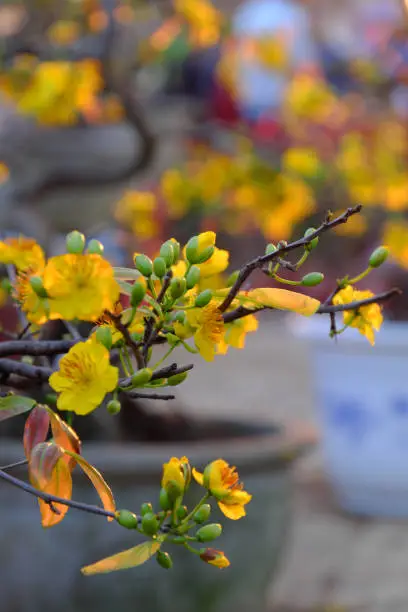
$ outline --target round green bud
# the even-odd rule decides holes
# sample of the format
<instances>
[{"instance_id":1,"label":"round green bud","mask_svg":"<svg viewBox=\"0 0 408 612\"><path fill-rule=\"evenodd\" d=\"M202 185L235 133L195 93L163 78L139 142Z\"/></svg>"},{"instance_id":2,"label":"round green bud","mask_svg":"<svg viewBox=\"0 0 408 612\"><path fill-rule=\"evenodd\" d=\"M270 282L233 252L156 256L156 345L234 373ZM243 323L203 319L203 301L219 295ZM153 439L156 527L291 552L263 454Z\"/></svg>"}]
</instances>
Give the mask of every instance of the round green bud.
<instances>
[{"instance_id":1,"label":"round green bud","mask_svg":"<svg viewBox=\"0 0 408 612\"><path fill-rule=\"evenodd\" d=\"M108 350L110 350L112 346L112 334L111 329L107 326L101 326L99 327L98 327L95 333L96 340L101 344Z\"/></svg>"},{"instance_id":2,"label":"round green bud","mask_svg":"<svg viewBox=\"0 0 408 612\"><path fill-rule=\"evenodd\" d=\"M387 259L389 254L389 250L385 247L381 246L374 250L369 259L369 266L372 268L376 268L381 266Z\"/></svg>"},{"instance_id":3,"label":"round green bud","mask_svg":"<svg viewBox=\"0 0 408 612\"><path fill-rule=\"evenodd\" d=\"M166 485L166 491L171 505L173 505L176 500L182 495L183 491L183 490L180 486L176 481L170 480Z\"/></svg>"},{"instance_id":4,"label":"round green bud","mask_svg":"<svg viewBox=\"0 0 408 612\"><path fill-rule=\"evenodd\" d=\"M131 377L132 385L133 387L137 387L142 386L150 382L153 372L151 368L143 368L139 370Z\"/></svg>"},{"instance_id":5,"label":"round green bud","mask_svg":"<svg viewBox=\"0 0 408 612\"><path fill-rule=\"evenodd\" d=\"M138 282L138 281L133 284L130 297L130 302L131 306L135 308L140 305L146 294L146 288L143 282Z\"/></svg>"},{"instance_id":6,"label":"round green bud","mask_svg":"<svg viewBox=\"0 0 408 612\"><path fill-rule=\"evenodd\" d=\"M201 308L206 306L210 303L212 298L213 298L214 293L211 289L207 289L203 291L196 297L195 302L195 306Z\"/></svg>"},{"instance_id":7,"label":"round green bud","mask_svg":"<svg viewBox=\"0 0 408 612\"><path fill-rule=\"evenodd\" d=\"M318 245L319 239L320 238L316 237L309 243L305 245L305 249L308 251L312 251ZM308 238L311 235L315 233L316 229L312 227L306 230L304 234L304 238Z\"/></svg>"},{"instance_id":8,"label":"round green bud","mask_svg":"<svg viewBox=\"0 0 408 612\"><path fill-rule=\"evenodd\" d=\"M146 277L150 277L153 272L153 264L150 258L143 254L138 254L134 259L135 268L143 275Z\"/></svg>"},{"instance_id":9,"label":"round green bud","mask_svg":"<svg viewBox=\"0 0 408 612\"><path fill-rule=\"evenodd\" d=\"M311 287L317 286L318 285L324 280L324 276L322 273L318 272L312 272L307 274L302 278L301 282L302 286Z\"/></svg>"},{"instance_id":10,"label":"round green bud","mask_svg":"<svg viewBox=\"0 0 408 612\"><path fill-rule=\"evenodd\" d=\"M178 312L174 318L174 320L182 324L184 324L186 319L186 315L185 312L181 311L179 312Z\"/></svg>"},{"instance_id":11,"label":"round green bud","mask_svg":"<svg viewBox=\"0 0 408 612\"><path fill-rule=\"evenodd\" d=\"M212 256L214 254L215 248L214 246L210 246L206 248L205 248L198 257L196 261L191 263L201 264L209 260Z\"/></svg>"},{"instance_id":12,"label":"round green bud","mask_svg":"<svg viewBox=\"0 0 408 612\"><path fill-rule=\"evenodd\" d=\"M80 232L75 230L66 235L66 248L68 253L73 254L82 254L84 250L85 246L85 236Z\"/></svg>"},{"instance_id":13,"label":"round green bud","mask_svg":"<svg viewBox=\"0 0 408 612\"><path fill-rule=\"evenodd\" d=\"M141 515L143 516L148 513L153 513L153 507L151 503L143 503L141 507Z\"/></svg>"},{"instance_id":14,"label":"round green bud","mask_svg":"<svg viewBox=\"0 0 408 612\"><path fill-rule=\"evenodd\" d=\"M188 510L186 506L184 505L178 508L176 513L178 518L181 520L182 520L187 516L188 512Z\"/></svg>"},{"instance_id":15,"label":"round green bud","mask_svg":"<svg viewBox=\"0 0 408 612\"><path fill-rule=\"evenodd\" d=\"M168 241L173 248L173 264L177 263L178 260L180 255L180 249L181 251L180 243L175 239L173 238Z\"/></svg>"},{"instance_id":16,"label":"round green bud","mask_svg":"<svg viewBox=\"0 0 408 612\"><path fill-rule=\"evenodd\" d=\"M200 524L205 522L209 519L211 512L211 508L210 504L203 504L197 511L193 516L193 519L195 522Z\"/></svg>"},{"instance_id":17,"label":"round green bud","mask_svg":"<svg viewBox=\"0 0 408 612\"><path fill-rule=\"evenodd\" d=\"M186 372L182 372L184 373L177 374L174 376L168 378L167 382L169 386L176 386L182 383L187 379L188 373Z\"/></svg>"},{"instance_id":18,"label":"round green bud","mask_svg":"<svg viewBox=\"0 0 408 612\"><path fill-rule=\"evenodd\" d=\"M145 534L149 535L153 535L157 533L159 527L159 523L157 517L152 513L150 512L145 514L142 518L142 528Z\"/></svg>"},{"instance_id":19,"label":"round green bud","mask_svg":"<svg viewBox=\"0 0 408 612\"><path fill-rule=\"evenodd\" d=\"M265 249L265 254L268 255L269 255L275 252L277 249L276 245L272 244L274 243L268 243Z\"/></svg>"},{"instance_id":20,"label":"round green bud","mask_svg":"<svg viewBox=\"0 0 408 612\"><path fill-rule=\"evenodd\" d=\"M8 278L3 278L1 281L1 288L5 291L9 293L11 293L13 286L11 282Z\"/></svg>"},{"instance_id":21,"label":"round green bud","mask_svg":"<svg viewBox=\"0 0 408 612\"><path fill-rule=\"evenodd\" d=\"M187 260L193 264L198 262L196 261L199 257L198 249L199 243L198 236L192 236L194 237L190 238L186 245L185 250L185 255Z\"/></svg>"},{"instance_id":22,"label":"round green bud","mask_svg":"<svg viewBox=\"0 0 408 612\"><path fill-rule=\"evenodd\" d=\"M156 559L159 565L165 569L171 569L173 565L173 563L170 555L167 553L159 550L156 555Z\"/></svg>"},{"instance_id":23,"label":"round green bud","mask_svg":"<svg viewBox=\"0 0 408 612\"><path fill-rule=\"evenodd\" d=\"M197 531L196 536L199 542L208 542L213 540L219 537L222 532L222 528L221 524L217 524L213 523L214 524L209 524L202 527Z\"/></svg>"},{"instance_id":24,"label":"round green bud","mask_svg":"<svg viewBox=\"0 0 408 612\"><path fill-rule=\"evenodd\" d=\"M240 272L239 270L236 270L229 276L226 282L226 286L229 287L233 286L237 280Z\"/></svg>"},{"instance_id":25,"label":"round green bud","mask_svg":"<svg viewBox=\"0 0 408 612\"><path fill-rule=\"evenodd\" d=\"M177 277L176 277L171 280L170 285L170 292L173 299L177 299L181 297L185 292L187 287L186 286L186 282L185 278Z\"/></svg>"},{"instance_id":26,"label":"round green bud","mask_svg":"<svg viewBox=\"0 0 408 612\"><path fill-rule=\"evenodd\" d=\"M170 241L167 241L161 245L160 250L160 257L164 260L165 264L168 268L172 266L173 265L175 253L174 252L174 248Z\"/></svg>"},{"instance_id":27,"label":"round green bud","mask_svg":"<svg viewBox=\"0 0 408 612\"><path fill-rule=\"evenodd\" d=\"M43 284L41 277L37 276L32 276L29 281L32 289L36 293L38 297L43 298L43 299L48 297L48 294Z\"/></svg>"},{"instance_id":28,"label":"round green bud","mask_svg":"<svg viewBox=\"0 0 408 612\"><path fill-rule=\"evenodd\" d=\"M197 266L193 265L189 270L186 275L185 280L186 278L186 283L187 289L190 289L197 285L200 279L200 270Z\"/></svg>"},{"instance_id":29,"label":"round green bud","mask_svg":"<svg viewBox=\"0 0 408 612\"><path fill-rule=\"evenodd\" d=\"M154 259L153 264L153 270L155 275L159 278L161 278L165 276L167 269L166 262L164 258L162 257L158 257Z\"/></svg>"},{"instance_id":30,"label":"round green bud","mask_svg":"<svg viewBox=\"0 0 408 612\"><path fill-rule=\"evenodd\" d=\"M121 409L121 405L119 401L117 400L112 400L108 402L107 407L106 407L108 412L112 415L115 415L119 413Z\"/></svg>"},{"instance_id":31,"label":"round green bud","mask_svg":"<svg viewBox=\"0 0 408 612\"><path fill-rule=\"evenodd\" d=\"M123 527L130 529L137 529L138 525L138 519L136 515L132 512L127 510L121 510L116 512L115 518L118 523Z\"/></svg>"},{"instance_id":32,"label":"round green bud","mask_svg":"<svg viewBox=\"0 0 408 612\"><path fill-rule=\"evenodd\" d=\"M184 536L176 536L172 539L172 543L175 544L181 545L185 543L186 541L186 537Z\"/></svg>"},{"instance_id":33,"label":"round green bud","mask_svg":"<svg viewBox=\"0 0 408 612\"><path fill-rule=\"evenodd\" d=\"M104 245L99 241L95 239L91 239L88 244L87 247L87 252L90 254L95 254L100 255L102 256L104 252Z\"/></svg>"},{"instance_id":34,"label":"round green bud","mask_svg":"<svg viewBox=\"0 0 408 612\"><path fill-rule=\"evenodd\" d=\"M159 499L159 503L161 508L165 511L169 510L171 507L171 503L167 492L163 487L160 492Z\"/></svg>"}]
</instances>

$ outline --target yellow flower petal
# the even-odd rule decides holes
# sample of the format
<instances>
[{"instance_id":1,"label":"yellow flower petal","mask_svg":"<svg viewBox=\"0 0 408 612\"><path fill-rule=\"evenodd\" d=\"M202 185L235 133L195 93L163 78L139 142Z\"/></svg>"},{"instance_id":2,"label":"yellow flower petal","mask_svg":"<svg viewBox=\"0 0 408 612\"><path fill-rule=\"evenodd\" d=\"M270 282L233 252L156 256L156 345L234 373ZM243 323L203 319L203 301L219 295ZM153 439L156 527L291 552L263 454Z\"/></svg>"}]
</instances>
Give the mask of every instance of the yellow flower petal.
<instances>
[{"instance_id":1,"label":"yellow flower petal","mask_svg":"<svg viewBox=\"0 0 408 612\"><path fill-rule=\"evenodd\" d=\"M237 520L247 515L244 506L238 504L234 505L228 505L220 501L218 503L220 509L226 517L232 520Z\"/></svg>"}]
</instances>

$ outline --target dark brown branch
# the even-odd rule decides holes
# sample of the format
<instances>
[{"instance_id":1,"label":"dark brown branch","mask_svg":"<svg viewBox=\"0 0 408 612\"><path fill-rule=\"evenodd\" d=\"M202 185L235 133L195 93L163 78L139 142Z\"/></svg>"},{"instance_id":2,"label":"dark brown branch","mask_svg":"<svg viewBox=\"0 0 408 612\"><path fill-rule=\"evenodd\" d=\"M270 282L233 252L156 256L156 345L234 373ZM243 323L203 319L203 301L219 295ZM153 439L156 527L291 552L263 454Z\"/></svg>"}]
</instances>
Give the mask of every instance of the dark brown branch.
<instances>
[{"instance_id":1,"label":"dark brown branch","mask_svg":"<svg viewBox=\"0 0 408 612\"><path fill-rule=\"evenodd\" d=\"M231 304L238 293L242 286L255 269L258 269L271 262L280 259L282 255L298 248L304 247L325 232L330 230L339 225L346 223L351 216L362 211L362 205L358 205L348 209L341 215L333 219L327 217L323 223L312 233L309 236L301 238L286 245L282 244L272 253L258 257L248 263L241 269L237 279L230 290L220 307L221 312L225 312Z\"/></svg>"},{"instance_id":2,"label":"dark brown branch","mask_svg":"<svg viewBox=\"0 0 408 612\"><path fill-rule=\"evenodd\" d=\"M144 367L144 360L136 341L132 339L131 335L127 326L121 322L121 315L114 315L113 313L109 313L109 317L110 316L116 328L123 336L126 345L130 347L135 358L138 368L140 369Z\"/></svg>"},{"instance_id":3,"label":"dark brown branch","mask_svg":"<svg viewBox=\"0 0 408 612\"><path fill-rule=\"evenodd\" d=\"M0 372L7 375L15 374L41 383L43 382L47 382L53 371L51 368L40 366L36 366L9 359L2 358L0 361Z\"/></svg>"},{"instance_id":4,"label":"dark brown branch","mask_svg":"<svg viewBox=\"0 0 408 612\"><path fill-rule=\"evenodd\" d=\"M189 371L194 368L193 364L189 364L184 366L179 366L175 363L155 371L152 376L151 380L156 380L169 377ZM132 383L131 377L129 377L119 381L119 385L125 392L127 387L131 387Z\"/></svg>"},{"instance_id":5,"label":"dark brown branch","mask_svg":"<svg viewBox=\"0 0 408 612\"><path fill-rule=\"evenodd\" d=\"M334 313L347 311L352 310L357 310L362 307L377 303L385 302L393 297L402 293L401 289L395 288L390 290L373 296L369 298L344 304L333 305L327 304L322 304L318 310L317 310L316 314L330 314Z\"/></svg>"},{"instance_id":6,"label":"dark brown branch","mask_svg":"<svg viewBox=\"0 0 408 612\"><path fill-rule=\"evenodd\" d=\"M161 400L168 401L176 399L175 398L175 396L170 394L162 394L152 393L152 394L133 391L129 392L127 395L133 399L138 399Z\"/></svg>"},{"instance_id":7,"label":"dark brown branch","mask_svg":"<svg viewBox=\"0 0 408 612\"><path fill-rule=\"evenodd\" d=\"M14 477L0 469L0 479L4 480L14 486L42 500L52 508L52 504L61 504L75 509L94 514L112 518L115 518L115 513L96 506L62 498L40 491L24 481L21 480Z\"/></svg>"},{"instance_id":8,"label":"dark brown branch","mask_svg":"<svg viewBox=\"0 0 408 612\"><path fill-rule=\"evenodd\" d=\"M76 344L77 340L58 340L54 341L26 340L13 340L9 341L0 342L0 357L15 355L48 356L54 355L67 352L70 348Z\"/></svg>"}]
</instances>

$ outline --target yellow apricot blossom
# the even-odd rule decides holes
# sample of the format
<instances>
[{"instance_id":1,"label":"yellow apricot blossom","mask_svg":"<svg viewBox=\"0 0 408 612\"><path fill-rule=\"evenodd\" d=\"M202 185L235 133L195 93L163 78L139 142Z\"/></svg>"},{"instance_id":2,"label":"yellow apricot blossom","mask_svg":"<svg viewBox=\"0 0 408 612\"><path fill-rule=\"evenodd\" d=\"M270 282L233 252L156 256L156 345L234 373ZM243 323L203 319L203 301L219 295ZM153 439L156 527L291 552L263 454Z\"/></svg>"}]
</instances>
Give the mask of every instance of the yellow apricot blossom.
<instances>
[{"instance_id":1,"label":"yellow apricot blossom","mask_svg":"<svg viewBox=\"0 0 408 612\"><path fill-rule=\"evenodd\" d=\"M13 291L13 296L24 313L28 321L37 325L43 325L48 319L52 318L50 311L50 302L48 298L40 297L33 289L30 282L31 277L35 276L39 276L39 271L35 268L27 268L17 273Z\"/></svg>"},{"instance_id":2,"label":"yellow apricot blossom","mask_svg":"<svg viewBox=\"0 0 408 612\"><path fill-rule=\"evenodd\" d=\"M98 407L102 402L106 394L114 390L118 383L119 372L117 367L110 366L109 351L99 343L87 341L75 344L59 362L59 370L51 375L49 379L50 386L58 393L57 404L58 409L64 411L71 411L81 415L86 415Z\"/></svg>"},{"instance_id":3,"label":"yellow apricot blossom","mask_svg":"<svg viewBox=\"0 0 408 612\"><path fill-rule=\"evenodd\" d=\"M205 487L217 500L220 509L226 517L236 521L246 515L245 506L251 501L252 497L250 494L243 490L243 485L239 480L239 476L235 467L230 466L224 459L217 459L209 464L201 474L194 467L192 471L194 477L198 484Z\"/></svg>"},{"instance_id":4,"label":"yellow apricot blossom","mask_svg":"<svg viewBox=\"0 0 408 612\"><path fill-rule=\"evenodd\" d=\"M112 315L121 317L121 323L127 326L129 333L134 334L142 334L144 331L144 315L141 311L135 313L130 324L129 323L132 312L131 308L124 310L119 301L115 306L112 313L106 310L96 322L97 327L106 327L111 330L113 344L123 339L122 331L121 333L115 325ZM95 339L95 333L89 339Z\"/></svg>"},{"instance_id":5,"label":"yellow apricot blossom","mask_svg":"<svg viewBox=\"0 0 408 612\"><path fill-rule=\"evenodd\" d=\"M399 265L405 269L408 269L408 222L402 220L394 221L390 220L385 224L383 234L383 243L387 245L392 256Z\"/></svg>"},{"instance_id":6,"label":"yellow apricot blossom","mask_svg":"<svg viewBox=\"0 0 408 612\"><path fill-rule=\"evenodd\" d=\"M222 315L218 307L215 303L211 302L205 308L193 308L186 311L186 322L182 324L176 321L174 324L174 333L183 340L194 336L194 342L202 357L207 361L212 361L216 353L217 347L222 341L224 333L224 323Z\"/></svg>"},{"instance_id":7,"label":"yellow apricot blossom","mask_svg":"<svg viewBox=\"0 0 408 612\"><path fill-rule=\"evenodd\" d=\"M221 273L225 271L229 264L229 252L225 250L214 247L214 253L208 260L203 263L197 265L200 270L200 278L207 278Z\"/></svg>"},{"instance_id":8,"label":"yellow apricot blossom","mask_svg":"<svg viewBox=\"0 0 408 612\"><path fill-rule=\"evenodd\" d=\"M200 558L205 562L221 569L229 566L230 562L223 552L217 549L207 548L200 553Z\"/></svg>"},{"instance_id":9,"label":"yellow apricot blossom","mask_svg":"<svg viewBox=\"0 0 408 612\"><path fill-rule=\"evenodd\" d=\"M42 249L35 240L21 236L16 238L7 238L3 241L0 241L0 263L7 264L14 264L18 270L24 270L30 268L40 269L44 267L45 260L44 253Z\"/></svg>"},{"instance_id":10,"label":"yellow apricot blossom","mask_svg":"<svg viewBox=\"0 0 408 612\"><path fill-rule=\"evenodd\" d=\"M383 317L380 305L375 303L365 306L361 306L357 311L351 310L344 311L343 316L344 325L350 326L357 329L363 335L367 338L372 346L375 342L374 331L379 331L383 321ZM333 304L338 305L348 304L354 302L370 298L374 295L370 290L363 291L357 290L351 285L349 285L337 293L333 300Z\"/></svg>"},{"instance_id":11,"label":"yellow apricot blossom","mask_svg":"<svg viewBox=\"0 0 408 612\"><path fill-rule=\"evenodd\" d=\"M114 278L114 272L110 263L98 254L86 254L82 255L66 254L50 258L44 270L44 286L53 301L52 309L55 314L67 320L78 319L88 321L95 321L107 310L112 311L119 297L119 286Z\"/></svg>"},{"instance_id":12,"label":"yellow apricot blossom","mask_svg":"<svg viewBox=\"0 0 408 612\"><path fill-rule=\"evenodd\" d=\"M257 330L259 325L258 321L254 315L248 315L225 325L225 331L223 339L216 351L221 354L225 354L230 346L237 349L243 349L245 345L246 334Z\"/></svg>"}]
</instances>

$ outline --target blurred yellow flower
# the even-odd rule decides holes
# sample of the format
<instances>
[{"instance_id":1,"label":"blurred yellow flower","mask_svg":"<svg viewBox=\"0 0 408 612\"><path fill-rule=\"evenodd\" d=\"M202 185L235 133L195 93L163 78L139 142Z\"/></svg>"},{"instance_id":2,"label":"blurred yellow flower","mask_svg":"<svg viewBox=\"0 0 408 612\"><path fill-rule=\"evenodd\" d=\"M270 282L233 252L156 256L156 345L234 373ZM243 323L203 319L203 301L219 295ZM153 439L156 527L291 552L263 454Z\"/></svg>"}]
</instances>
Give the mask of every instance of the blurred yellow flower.
<instances>
[{"instance_id":1,"label":"blurred yellow flower","mask_svg":"<svg viewBox=\"0 0 408 612\"><path fill-rule=\"evenodd\" d=\"M379 331L383 321L383 317L380 306L376 303L365 306L361 306L357 311L349 310L343 312L343 317L344 325L350 326L358 329L358 331L368 339L372 346L375 342L374 331ZM333 299L333 304L338 305L347 304L373 297L374 294L370 291L361 291L354 289L353 285L349 285L337 293Z\"/></svg>"},{"instance_id":2,"label":"blurred yellow flower","mask_svg":"<svg viewBox=\"0 0 408 612\"><path fill-rule=\"evenodd\" d=\"M223 459L218 459L210 463L205 469L204 473L200 473L194 467L192 472L194 477L198 484L205 487L217 500L220 509L226 517L236 521L246 515L245 506L251 501L252 496L243 490L243 484L240 482L238 473L235 467L231 466Z\"/></svg>"},{"instance_id":3,"label":"blurred yellow flower","mask_svg":"<svg viewBox=\"0 0 408 612\"><path fill-rule=\"evenodd\" d=\"M118 221L130 227L135 236L142 239L149 239L157 235L159 231L159 225L156 218L157 210L157 199L154 193L148 192L128 191L120 201L115 205L114 216Z\"/></svg>"},{"instance_id":4,"label":"blurred yellow flower","mask_svg":"<svg viewBox=\"0 0 408 612\"><path fill-rule=\"evenodd\" d=\"M78 343L72 347L66 355L62 357L59 363L59 370L51 375L49 379L50 386L58 393L57 406L59 410L75 412L80 415L86 415L99 406L107 393L112 391L117 387L119 374L117 368L110 365L109 356L109 351L100 344L90 341Z\"/></svg>"},{"instance_id":5,"label":"blurred yellow flower","mask_svg":"<svg viewBox=\"0 0 408 612\"><path fill-rule=\"evenodd\" d=\"M80 32L79 24L74 21L60 20L51 25L46 34L51 43L59 45L67 45L71 44L79 38Z\"/></svg>"},{"instance_id":6,"label":"blurred yellow flower","mask_svg":"<svg viewBox=\"0 0 408 612\"><path fill-rule=\"evenodd\" d=\"M399 265L405 269L408 269L408 222L404 220L396 221L388 220L384 226L382 242L388 247L393 258Z\"/></svg>"},{"instance_id":7,"label":"blurred yellow flower","mask_svg":"<svg viewBox=\"0 0 408 612\"><path fill-rule=\"evenodd\" d=\"M0 183L4 182L8 178L9 174L9 172L8 168L4 163L0 162Z\"/></svg>"},{"instance_id":8,"label":"blurred yellow flower","mask_svg":"<svg viewBox=\"0 0 408 612\"><path fill-rule=\"evenodd\" d=\"M24 270L30 268L40 269L44 267L45 261L44 253L42 249L35 240L21 236L17 238L7 238L3 241L0 241L0 263L7 264L14 264L18 270Z\"/></svg>"},{"instance_id":9,"label":"blurred yellow flower","mask_svg":"<svg viewBox=\"0 0 408 612\"><path fill-rule=\"evenodd\" d=\"M214 7L212 3L206 0L172 0L176 13L184 18L190 27L189 36L191 42L194 46L201 47L212 46L218 42L220 35L222 20L221 13Z\"/></svg>"},{"instance_id":10,"label":"blurred yellow flower","mask_svg":"<svg viewBox=\"0 0 408 612\"><path fill-rule=\"evenodd\" d=\"M187 211L192 195L191 187L181 171L174 169L170 169L163 173L161 180L161 192L166 201L167 207L167 212L170 219L177 219L183 216Z\"/></svg>"},{"instance_id":11,"label":"blurred yellow flower","mask_svg":"<svg viewBox=\"0 0 408 612\"><path fill-rule=\"evenodd\" d=\"M230 346L237 349L243 349L245 346L246 334L257 330L259 325L258 321L254 315L248 315L225 325L225 331L223 339L219 346L217 348L217 353L225 354Z\"/></svg>"},{"instance_id":12,"label":"blurred yellow flower","mask_svg":"<svg viewBox=\"0 0 408 612\"><path fill-rule=\"evenodd\" d=\"M315 177L320 168L320 161L315 149L303 147L294 147L287 150L282 157L282 166L285 171L291 173L295 173L307 177Z\"/></svg>"},{"instance_id":13,"label":"blurred yellow flower","mask_svg":"<svg viewBox=\"0 0 408 612\"><path fill-rule=\"evenodd\" d=\"M50 258L45 268L44 275L44 286L52 300L52 310L55 315L67 320L78 319L88 321L95 321L107 310L112 310L119 297L119 287L114 278L114 272L110 263L97 254L87 254L81 255L67 254Z\"/></svg>"},{"instance_id":14,"label":"blurred yellow flower","mask_svg":"<svg viewBox=\"0 0 408 612\"><path fill-rule=\"evenodd\" d=\"M339 225L332 230L337 234L341 236L345 236L356 237L363 235L367 230L368 225L366 217L362 214L358 214L350 217L347 222ZM339 216L345 212L344 208L343 210L338 210L332 213L334 218Z\"/></svg>"}]
</instances>

